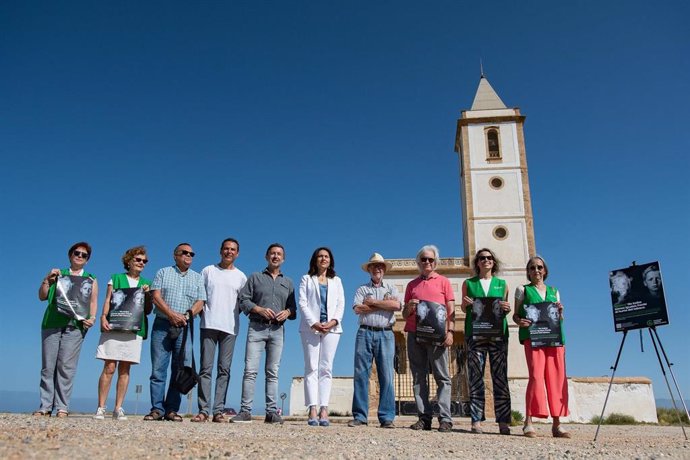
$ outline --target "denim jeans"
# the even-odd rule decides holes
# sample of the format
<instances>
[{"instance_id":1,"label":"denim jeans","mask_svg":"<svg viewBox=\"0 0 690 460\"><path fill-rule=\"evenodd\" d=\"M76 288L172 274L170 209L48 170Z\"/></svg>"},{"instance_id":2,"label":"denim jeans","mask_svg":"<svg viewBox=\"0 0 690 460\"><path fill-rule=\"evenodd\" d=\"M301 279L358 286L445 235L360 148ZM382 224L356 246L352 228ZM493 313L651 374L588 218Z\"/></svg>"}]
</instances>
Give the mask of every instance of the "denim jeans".
<instances>
[{"instance_id":1,"label":"denim jeans","mask_svg":"<svg viewBox=\"0 0 690 460\"><path fill-rule=\"evenodd\" d=\"M429 400L429 386L427 380L430 367L437 385L437 400L439 407L439 422L445 421L452 423L450 410L451 388L451 380L449 374L448 351L446 347L423 343L416 343L416 332L408 332L407 339L408 357L413 380L413 390L419 418L431 423L433 408Z\"/></svg>"},{"instance_id":2,"label":"denim jeans","mask_svg":"<svg viewBox=\"0 0 690 460\"><path fill-rule=\"evenodd\" d=\"M369 379L373 360L376 364L379 386L379 395L378 418L380 423L392 422L395 416L394 370L393 368L395 348L394 332L390 331L377 331L360 328L357 333L355 346L354 367L354 390L352 406L353 418L367 423L369 406Z\"/></svg>"},{"instance_id":3,"label":"denim jeans","mask_svg":"<svg viewBox=\"0 0 690 460\"><path fill-rule=\"evenodd\" d=\"M264 324L253 321L249 323L245 354L245 366L242 387L241 410L251 413L255 389L255 385L262 353L266 351L265 368L265 381L266 414L277 412L278 373L283 346L284 334L284 329L282 325L272 324Z\"/></svg>"},{"instance_id":4,"label":"denim jeans","mask_svg":"<svg viewBox=\"0 0 690 460\"><path fill-rule=\"evenodd\" d=\"M56 328L42 329L42 364L40 388L40 411L50 413L54 410L67 412L71 395L79 357L84 338L84 333L76 327L68 326L63 328Z\"/></svg>"},{"instance_id":5,"label":"denim jeans","mask_svg":"<svg viewBox=\"0 0 690 460\"><path fill-rule=\"evenodd\" d=\"M171 325L166 318L156 317L152 327L150 338L151 342L151 350L152 372L150 378L150 384L151 410L156 410L164 414L179 411L181 400L181 393L171 384L178 367L178 356L182 345L183 333L174 339L169 336ZM185 353L185 364L189 365L191 361L191 337L188 336ZM166 393L167 370L171 363L171 372L170 382Z\"/></svg>"},{"instance_id":6,"label":"denim jeans","mask_svg":"<svg viewBox=\"0 0 690 460\"><path fill-rule=\"evenodd\" d=\"M228 385L230 377L230 371L235 344L236 336L219 330L202 328L200 332L201 338L201 361L199 373L200 380L198 390L198 403L199 413L209 415L209 409L212 384L212 372L216 348L218 348L217 371L215 393L213 400L213 415L223 412L225 404Z\"/></svg>"}]
</instances>

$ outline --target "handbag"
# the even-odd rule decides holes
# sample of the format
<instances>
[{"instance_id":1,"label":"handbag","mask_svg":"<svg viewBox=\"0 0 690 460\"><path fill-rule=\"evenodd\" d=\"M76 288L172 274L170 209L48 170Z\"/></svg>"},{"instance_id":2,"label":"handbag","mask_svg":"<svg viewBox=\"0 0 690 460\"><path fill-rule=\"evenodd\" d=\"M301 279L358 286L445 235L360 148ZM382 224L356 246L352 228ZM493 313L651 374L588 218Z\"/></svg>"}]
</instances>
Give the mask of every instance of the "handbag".
<instances>
[{"instance_id":1,"label":"handbag","mask_svg":"<svg viewBox=\"0 0 690 460\"><path fill-rule=\"evenodd\" d=\"M196 386L199 381L199 377L196 371L193 342L194 329L193 326L193 315L190 309L189 312L189 319L183 333L183 337L180 351L178 357L178 362L179 364L173 382L174 387L182 394L187 394ZM191 346L192 359L191 366L184 366L187 337L188 331L190 331L192 347Z\"/></svg>"}]
</instances>

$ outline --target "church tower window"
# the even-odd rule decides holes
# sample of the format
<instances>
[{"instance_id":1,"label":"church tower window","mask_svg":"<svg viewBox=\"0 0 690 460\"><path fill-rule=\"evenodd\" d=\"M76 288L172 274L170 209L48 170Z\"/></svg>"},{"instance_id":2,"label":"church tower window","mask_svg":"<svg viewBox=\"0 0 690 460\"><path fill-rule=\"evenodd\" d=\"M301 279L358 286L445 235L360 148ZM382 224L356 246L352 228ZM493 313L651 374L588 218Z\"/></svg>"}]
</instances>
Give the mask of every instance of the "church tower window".
<instances>
[{"instance_id":1,"label":"church tower window","mask_svg":"<svg viewBox=\"0 0 690 460\"><path fill-rule=\"evenodd\" d=\"M487 150L487 160L500 160L501 156L499 136L499 131L498 127L489 127L485 129L486 142Z\"/></svg>"}]
</instances>

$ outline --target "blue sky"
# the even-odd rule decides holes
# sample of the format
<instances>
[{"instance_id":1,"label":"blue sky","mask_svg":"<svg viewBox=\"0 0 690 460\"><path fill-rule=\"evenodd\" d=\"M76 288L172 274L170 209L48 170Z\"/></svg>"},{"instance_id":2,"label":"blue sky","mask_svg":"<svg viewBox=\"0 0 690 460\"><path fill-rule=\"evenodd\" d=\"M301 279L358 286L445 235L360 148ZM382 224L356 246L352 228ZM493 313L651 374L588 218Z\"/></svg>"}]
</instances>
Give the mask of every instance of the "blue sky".
<instances>
[{"instance_id":1,"label":"blue sky","mask_svg":"<svg viewBox=\"0 0 690 460\"><path fill-rule=\"evenodd\" d=\"M172 262L171 250L179 241L191 241L197 254L193 269L217 262L219 241L232 235L242 242L238 266L247 273L263 268L265 246L276 240L287 246L286 274L298 281L315 246L331 246L349 299L366 278L359 266L375 250L391 258L412 257L423 243L438 244L442 256L463 256L457 155L453 151L456 120L471 104L478 83L480 58L489 81L509 107L519 107L527 117L525 131L537 248L550 264L550 281L560 289L567 312L569 376L607 376L622 336L613 332L607 276L609 269L656 260L661 261L671 325L658 329L685 397L690 393L690 362L685 331L690 315L684 306L690 282L687 239L690 165L687 108L690 104L690 35L686 22L690 9L685 2L476 2L68 2L11 1L0 4L0 137L3 240L12 279L0 305L6 319L2 342L0 390L38 391L40 364L40 322L45 306L35 294L49 268L66 266L66 250L74 241L87 240L95 247L89 268L102 282L121 269L119 259L126 248L145 243L151 261L144 275ZM641 354L636 332L626 345L617 374L651 376L657 398L669 395L648 339ZM94 358L99 333L90 332L84 344L73 396L95 398L101 363ZM288 327L279 389L288 391L291 377L303 374L302 351L295 322ZM356 317L348 312L333 374L351 376ZM233 363L228 400L237 407L243 368L245 320ZM131 381L148 387L148 342ZM259 380L256 409L262 410L263 380Z\"/></svg>"}]
</instances>

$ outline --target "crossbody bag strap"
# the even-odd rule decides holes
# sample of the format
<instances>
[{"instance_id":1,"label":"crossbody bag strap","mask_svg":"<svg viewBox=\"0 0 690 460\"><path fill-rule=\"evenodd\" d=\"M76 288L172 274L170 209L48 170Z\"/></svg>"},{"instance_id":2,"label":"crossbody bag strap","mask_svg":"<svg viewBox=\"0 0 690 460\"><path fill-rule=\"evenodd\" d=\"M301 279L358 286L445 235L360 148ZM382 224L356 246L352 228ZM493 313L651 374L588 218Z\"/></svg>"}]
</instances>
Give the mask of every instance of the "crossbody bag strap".
<instances>
[{"instance_id":1,"label":"crossbody bag strap","mask_svg":"<svg viewBox=\"0 0 690 460\"><path fill-rule=\"evenodd\" d=\"M192 369L196 370L195 362L194 347L193 348L194 340L194 318L193 314L191 310L189 310L189 319L187 325L190 330L191 342L192 365Z\"/></svg>"}]
</instances>

